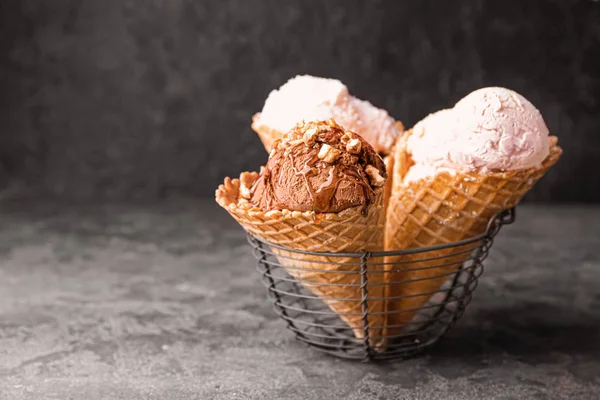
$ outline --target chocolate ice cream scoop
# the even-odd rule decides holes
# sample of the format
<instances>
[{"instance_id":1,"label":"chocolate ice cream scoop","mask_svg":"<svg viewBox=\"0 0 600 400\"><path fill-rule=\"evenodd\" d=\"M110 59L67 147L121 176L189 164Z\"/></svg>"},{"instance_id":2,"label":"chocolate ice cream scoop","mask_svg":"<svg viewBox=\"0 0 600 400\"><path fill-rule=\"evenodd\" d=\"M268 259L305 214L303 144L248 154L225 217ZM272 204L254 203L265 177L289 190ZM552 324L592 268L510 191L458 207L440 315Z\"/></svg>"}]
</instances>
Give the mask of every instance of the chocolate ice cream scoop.
<instances>
[{"instance_id":1,"label":"chocolate ice cream scoop","mask_svg":"<svg viewBox=\"0 0 600 400\"><path fill-rule=\"evenodd\" d=\"M326 122L312 122L300 124L285 134L283 138L275 142L266 166L251 189L250 200L253 205L265 211L273 210L312 211L320 213L336 213L352 207L361 206L364 213L375 198L383 189L387 175L384 162L368 143L358 135L340 126L331 118Z\"/></svg>"}]
</instances>

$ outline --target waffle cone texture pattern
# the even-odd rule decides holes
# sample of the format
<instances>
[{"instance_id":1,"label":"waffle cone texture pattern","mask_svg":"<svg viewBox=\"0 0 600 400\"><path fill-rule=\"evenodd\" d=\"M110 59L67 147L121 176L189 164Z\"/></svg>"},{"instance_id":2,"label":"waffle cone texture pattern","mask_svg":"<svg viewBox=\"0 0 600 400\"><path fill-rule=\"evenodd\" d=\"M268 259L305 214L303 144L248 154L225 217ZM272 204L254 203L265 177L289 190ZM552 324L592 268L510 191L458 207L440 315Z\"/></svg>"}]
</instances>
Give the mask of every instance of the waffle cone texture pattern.
<instances>
[{"instance_id":1,"label":"waffle cone texture pattern","mask_svg":"<svg viewBox=\"0 0 600 400\"><path fill-rule=\"evenodd\" d=\"M284 133L266 126L262 126L258 124L259 117L259 113L253 115L251 127L256 132L260 139L268 154L271 150L276 139L281 139Z\"/></svg>"},{"instance_id":2,"label":"waffle cone texture pattern","mask_svg":"<svg viewBox=\"0 0 600 400\"><path fill-rule=\"evenodd\" d=\"M385 232L385 251L402 250L452 243L473 237L484 233L490 220L501 211L514 207L558 159L562 153L555 137L550 137L550 154L539 168L534 168L504 172L477 173L473 172L439 173L432 177L403 184L403 179L411 165L410 156L406 150L406 143L412 131L407 131L396 143L391 177L392 186L387 208L387 218ZM389 266L386 281L389 285L388 323L390 335L396 335L414 318L416 313L457 269L470 257L473 244L439 250L399 256L386 257L386 263L397 262L403 263ZM432 258L438 259L425 261Z\"/></svg>"},{"instance_id":3,"label":"waffle cone texture pattern","mask_svg":"<svg viewBox=\"0 0 600 400\"><path fill-rule=\"evenodd\" d=\"M226 178L216 191L216 200L224 208L250 233L270 243L287 247L292 249L313 252L343 252L382 251L384 246L385 209L383 188L376 189L376 198L368 207L366 216L362 214L362 207L353 207L337 213L320 213L283 210L274 210L265 212L253 207L240 196L240 179L244 182L254 182L258 177L258 173L245 172L237 179ZM353 257L330 257L302 254L271 247L286 272L319 298L351 328L356 338L365 338L363 315L360 267L361 259ZM384 345L381 337L385 335L384 328L386 324L383 313L386 307L383 265L368 265L368 284L367 289L368 319L369 335L372 347L379 348ZM382 264L382 259L373 258L369 261L376 264Z\"/></svg>"}]
</instances>

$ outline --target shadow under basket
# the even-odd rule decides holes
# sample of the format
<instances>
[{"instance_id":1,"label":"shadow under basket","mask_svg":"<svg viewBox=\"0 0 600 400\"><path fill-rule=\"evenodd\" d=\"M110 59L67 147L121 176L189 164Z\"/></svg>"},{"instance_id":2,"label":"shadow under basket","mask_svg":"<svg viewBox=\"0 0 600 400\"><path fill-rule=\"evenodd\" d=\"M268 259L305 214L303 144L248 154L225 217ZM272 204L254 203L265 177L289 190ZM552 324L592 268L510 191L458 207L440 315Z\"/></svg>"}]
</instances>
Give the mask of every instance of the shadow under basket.
<instances>
[{"instance_id":1,"label":"shadow under basket","mask_svg":"<svg viewBox=\"0 0 600 400\"><path fill-rule=\"evenodd\" d=\"M260 273L276 312L298 339L315 349L341 358L365 361L394 360L410 357L434 345L453 325L462 316L483 271L483 263L489 252L495 236L502 226L515 221L515 208L500 213L490 221L484 234L454 243L399 251L344 253L318 253L301 251L269 243L248 233L248 239L257 260L257 268ZM415 316L392 335L376 337L385 340L385 347L375 346L368 332L380 327L374 327L368 323L370 315L369 301L389 301L390 298L373 299L369 294L369 276L373 276L373 259L377 265L385 265L387 273L396 271L401 272L414 265L444 265L444 258L454 260L462 253L461 261L450 272L425 278L439 280L447 275L447 280L435 291L427 292L428 301L416 311ZM359 274L354 292L361 295L358 299L326 299L330 301L355 301L360 303L363 337L355 336L356 327L352 328L317 295L307 289L311 283L298 280L288 274L290 268L298 269L298 260L308 256L326 257L328 265L349 265L347 259L358 260L348 272L322 270L321 273L350 273ZM387 282L386 285L406 285L420 279ZM382 263L381 260L391 256L400 261ZM397 311L387 309L378 314L393 313ZM433 268L429 266L410 270L417 271ZM403 295L392 299L402 301ZM410 256L408 261L403 261L403 256ZM413 261L417 254L419 261ZM384 271L381 267L375 273Z\"/></svg>"}]
</instances>

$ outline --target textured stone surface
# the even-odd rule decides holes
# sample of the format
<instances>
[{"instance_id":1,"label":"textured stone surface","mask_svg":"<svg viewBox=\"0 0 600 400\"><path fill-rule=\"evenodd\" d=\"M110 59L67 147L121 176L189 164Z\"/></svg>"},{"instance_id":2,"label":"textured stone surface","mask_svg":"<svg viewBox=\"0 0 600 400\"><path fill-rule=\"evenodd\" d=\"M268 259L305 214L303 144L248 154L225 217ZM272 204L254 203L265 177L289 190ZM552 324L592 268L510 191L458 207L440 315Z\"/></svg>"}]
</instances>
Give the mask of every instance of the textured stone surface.
<instances>
[{"instance_id":1,"label":"textured stone surface","mask_svg":"<svg viewBox=\"0 0 600 400\"><path fill-rule=\"evenodd\" d=\"M592 173L600 156L600 63L600 3L590 0L545 0L397 1L371 0L367 2L285 0L119 0L2 0L0 7L0 165L0 182L13 178L13 185L23 180L31 190L43 190L69 197L141 198L166 196L175 191L210 196L223 176L257 168L267 156L249 126L252 113L259 111L268 92L299 72L340 78L358 95L386 108L409 126L433 110L449 106L471 90L486 85L504 85L521 92L542 110L552 131L561 137L565 157L550 173L544 185L537 186L527 199L550 201L600 200L600 182Z\"/></svg>"},{"instance_id":2,"label":"textured stone surface","mask_svg":"<svg viewBox=\"0 0 600 400\"><path fill-rule=\"evenodd\" d=\"M501 231L469 310L441 343L426 355L395 364L371 365L338 360L313 351L295 341L268 304L242 231L227 214L211 202L174 201L162 205L146 206L91 205L71 207L38 203L2 204L0 231L0 399L357 399L591 399L600 397L600 263L600 227L589 222L600 220L600 208L520 208L516 224Z\"/></svg>"}]
</instances>

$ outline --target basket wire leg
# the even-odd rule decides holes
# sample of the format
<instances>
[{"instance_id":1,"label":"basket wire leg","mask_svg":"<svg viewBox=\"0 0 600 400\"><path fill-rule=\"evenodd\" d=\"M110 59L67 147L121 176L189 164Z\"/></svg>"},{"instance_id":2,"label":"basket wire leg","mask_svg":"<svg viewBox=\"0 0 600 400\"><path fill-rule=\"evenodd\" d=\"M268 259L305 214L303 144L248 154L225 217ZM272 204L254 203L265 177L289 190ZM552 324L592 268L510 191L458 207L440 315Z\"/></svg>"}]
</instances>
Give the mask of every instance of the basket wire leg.
<instances>
[{"instance_id":1,"label":"basket wire leg","mask_svg":"<svg viewBox=\"0 0 600 400\"><path fill-rule=\"evenodd\" d=\"M368 361L372 359L372 350L370 342L369 332L368 313L368 291L367 287L368 283L367 269L367 265L370 253L364 251L361 260L360 270L361 280L361 297L362 317L364 337L363 345L365 350L365 357L364 361Z\"/></svg>"},{"instance_id":2,"label":"basket wire leg","mask_svg":"<svg viewBox=\"0 0 600 400\"><path fill-rule=\"evenodd\" d=\"M258 261L258 265L264 267L264 269L258 269L262 272L263 278L266 278L269 284L269 288L268 286L270 296L275 299L274 305L277 309L278 313L282 315L287 324L288 328L294 332L297 337L301 337L306 339L304 335L300 331L291 320L290 316L289 316L285 307L281 307L281 298L276 288L275 282L272 276L271 269L269 265L266 261L267 257L262 243L257 240L257 246L259 250L260 254Z\"/></svg>"}]
</instances>

